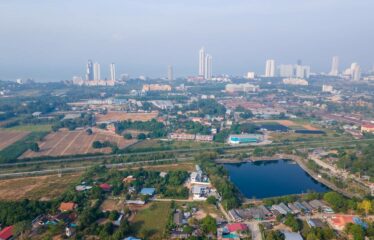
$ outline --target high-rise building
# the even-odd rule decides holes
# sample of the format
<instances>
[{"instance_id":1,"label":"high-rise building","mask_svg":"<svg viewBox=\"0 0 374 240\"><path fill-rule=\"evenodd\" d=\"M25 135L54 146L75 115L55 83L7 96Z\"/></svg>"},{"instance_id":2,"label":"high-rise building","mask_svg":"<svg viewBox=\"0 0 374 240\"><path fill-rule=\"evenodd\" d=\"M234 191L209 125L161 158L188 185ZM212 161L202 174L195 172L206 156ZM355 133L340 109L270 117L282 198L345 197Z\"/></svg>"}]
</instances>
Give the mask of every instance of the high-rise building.
<instances>
[{"instance_id":1,"label":"high-rise building","mask_svg":"<svg viewBox=\"0 0 374 240\"><path fill-rule=\"evenodd\" d=\"M110 80L115 81L116 81L116 74L115 65L116 64L112 63L110 65Z\"/></svg>"},{"instance_id":2,"label":"high-rise building","mask_svg":"<svg viewBox=\"0 0 374 240\"><path fill-rule=\"evenodd\" d=\"M101 80L100 71L100 64L98 63L94 63L93 66L93 80Z\"/></svg>"},{"instance_id":3,"label":"high-rise building","mask_svg":"<svg viewBox=\"0 0 374 240\"><path fill-rule=\"evenodd\" d=\"M332 59L332 63L331 70L329 74L329 75L334 76L338 76L339 74L339 58L338 56L334 56Z\"/></svg>"},{"instance_id":4,"label":"high-rise building","mask_svg":"<svg viewBox=\"0 0 374 240\"><path fill-rule=\"evenodd\" d=\"M94 73L93 64L91 60L88 60L88 62L86 66L86 80L94 80Z\"/></svg>"},{"instance_id":5,"label":"high-rise building","mask_svg":"<svg viewBox=\"0 0 374 240\"><path fill-rule=\"evenodd\" d=\"M199 51L199 76L205 76L206 65L205 64L206 58L205 60L206 56L206 55L204 47L202 47Z\"/></svg>"},{"instance_id":6,"label":"high-rise building","mask_svg":"<svg viewBox=\"0 0 374 240\"><path fill-rule=\"evenodd\" d=\"M170 81L174 80L173 71L173 66L171 65L168 66L167 75L167 79Z\"/></svg>"},{"instance_id":7,"label":"high-rise building","mask_svg":"<svg viewBox=\"0 0 374 240\"><path fill-rule=\"evenodd\" d=\"M310 76L310 66L296 65L295 72L295 76L298 78L304 78L308 79Z\"/></svg>"},{"instance_id":8,"label":"high-rise building","mask_svg":"<svg viewBox=\"0 0 374 240\"><path fill-rule=\"evenodd\" d=\"M212 56L208 54L207 53L205 60L205 73L204 78L207 80L211 80L212 78Z\"/></svg>"},{"instance_id":9,"label":"high-rise building","mask_svg":"<svg viewBox=\"0 0 374 240\"><path fill-rule=\"evenodd\" d=\"M355 81L359 81L361 78L361 67L356 63L352 63L351 66L350 71L351 75L351 79Z\"/></svg>"},{"instance_id":10,"label":"high-rise building","mask_svg":"<svg viewBox=\"0 0 374 240\"><path fill-rule=\"evenodd\" d=\"M275 75L275 60L271 59L270 59L266 61L265 76L266 77L274 77Z\"/></svg>"},{"instance_id":11,"label":"high-rise building","mask_svg":"<svg viewBox=\"0 0 374 240\"><path fill-rule=\"evenodd\" d=\"M294 70L294 66L290 64L281 64L283 65L279 65L279 73L280 77L293 77L295 74Z\"/></svg>"}]
</instances>

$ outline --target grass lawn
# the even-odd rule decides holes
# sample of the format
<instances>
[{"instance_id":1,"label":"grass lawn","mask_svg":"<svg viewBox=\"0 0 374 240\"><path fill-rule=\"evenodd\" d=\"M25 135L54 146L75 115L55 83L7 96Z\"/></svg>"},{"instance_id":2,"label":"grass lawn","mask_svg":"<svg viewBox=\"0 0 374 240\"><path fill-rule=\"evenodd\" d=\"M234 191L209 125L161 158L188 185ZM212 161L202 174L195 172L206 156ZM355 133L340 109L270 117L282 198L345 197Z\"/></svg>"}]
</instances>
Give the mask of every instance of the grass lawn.
<instances>
[{"instance_id":1,"label":"grass lawn","mask_svg":"<svg viewBox=\"0 0 374 240\"><path fill-rule=\"evenodd\" d=\"M143 239L163 239L163 234L164 234L169 215L170 211L170 202L151 202L147 208L139 210L136 215L134 219L130 224L135 235Z\"/></svg>"},{"instance_id":2,"label":"grass lawn","mask_svg":"<svg viewBox=\"0 0 374 240\"><path fill-rule=\"evenodd\" d=\"M9 128L5 128L4 130L8 130L13 131L15 130L22 131L41 132L50 132L51 130L51 125L49 124L42 124L38 125L22 125Z\"/></svg>"}]
</instances>

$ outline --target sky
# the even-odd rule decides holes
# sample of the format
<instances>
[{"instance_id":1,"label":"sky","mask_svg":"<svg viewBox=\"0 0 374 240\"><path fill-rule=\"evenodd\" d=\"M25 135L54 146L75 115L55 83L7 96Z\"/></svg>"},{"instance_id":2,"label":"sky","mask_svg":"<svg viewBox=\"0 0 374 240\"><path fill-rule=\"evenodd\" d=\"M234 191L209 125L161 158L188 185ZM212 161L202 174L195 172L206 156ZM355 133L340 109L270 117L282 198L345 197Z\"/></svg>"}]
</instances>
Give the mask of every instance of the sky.
<instances>
[{"instance_id":1,"label":"sky","mask_svg":"<svg viewBox=\"0 0 374 240\"><path fill-rule=\"evenodd\" d=\"M116 62L117 74L126 73L133 77L143 75L154 77L166 77L167 65L173 65L175 76L187 76L196 75L198 71L198 51L203 45L213 57L213 74L230 74L238 76L244 75L248 70L263 74L266 59L275 59L277 64L286 63L295 63L300 58L304 64L311 65L312 71L329 72L332 56L339 55L341 63L340 69L346 68L353 62L358 62L364 70L372 67L374 63L374 25L374 0L104 0L0 0L0 79L33 78L38 81L55 81L71 79L73 75L83 76L88 58L100 63L102 76L109 76L109 63Z\"/></svg>"}]
</instances>

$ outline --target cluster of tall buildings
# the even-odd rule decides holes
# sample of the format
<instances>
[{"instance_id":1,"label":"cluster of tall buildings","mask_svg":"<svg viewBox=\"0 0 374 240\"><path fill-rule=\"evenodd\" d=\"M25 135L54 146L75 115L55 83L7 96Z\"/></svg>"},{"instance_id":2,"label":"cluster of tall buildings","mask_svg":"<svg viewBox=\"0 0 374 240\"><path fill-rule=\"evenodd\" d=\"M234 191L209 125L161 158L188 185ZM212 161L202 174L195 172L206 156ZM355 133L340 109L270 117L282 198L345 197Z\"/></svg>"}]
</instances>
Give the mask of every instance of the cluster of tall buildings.
<instances>
[{"instance_id":1,"label":"cluster of tall buildings","mask_svg":"<svg viewBox=\"0 0 374 240\"><path fill-rule=\"evenodd\" d=\"M206 80L211 80L212 78L212 57L210 54L206 54L205 49L206 48L202 47L199 52L199 76L204 78Z\"/></svg>"},{"instance_id":2,"label":"cluster of tall buildings","mask_svg":"<svg viewBox=\"0 0 374 240\"><path fill-rule=\"evenodd\" d=\"M73 79L73 84L79 85L98 86L114 86L116 81L116 73L115 64L113 63L112 62L109 66L109 72L110 74L109 79L102 79L101 74L100 64L96 62L94 63L93 64L92 60L88 60L88 62L86 65L86 69L85 80L80 77L74 76Z\"/></svg>"},{"instance_id":3,"label":"cluster of tall buildings","mask_svg":"<svg viewBox=\"0 0 374 240\"><path fill-rule=\"evenodd\" d=\"M306 66L301 64L300 60L296 65L290 64L283 64L278 66L278 72L275 70L277 70L276 66L275 61L274 59L270 59L266 61L264 78L265 77L273 77L277 76L289 78L309 78L310 74L310 66Z\"/></svg>"},{"instance_id":4,"label":"cluster of tall buildings","mask_svg":"<svg viewBox=\"0 0 374 240\"><path fill-rule=\"evenodd\" d=\"M339 58L338 56L334 56L332 59L332 63L331 70L329 74L331 76L340 76L340 75L347 79L350 79L354 81L358 81L361 80L361 68L358 63L352 63L351 66L343 71L342 74L339 71Z\"/></svg>"}]
</instances>

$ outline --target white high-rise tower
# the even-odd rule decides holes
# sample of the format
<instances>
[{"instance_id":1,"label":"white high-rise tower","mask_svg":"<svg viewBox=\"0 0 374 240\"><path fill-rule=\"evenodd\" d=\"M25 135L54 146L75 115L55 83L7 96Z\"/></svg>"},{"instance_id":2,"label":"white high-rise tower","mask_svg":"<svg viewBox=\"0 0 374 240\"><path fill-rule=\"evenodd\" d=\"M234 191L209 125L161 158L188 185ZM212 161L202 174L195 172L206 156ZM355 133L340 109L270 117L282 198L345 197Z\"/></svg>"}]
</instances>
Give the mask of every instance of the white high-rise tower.
<instances>
[{"instance_id":1,"label":"white high-rise tower","mask_svg":"<svg viewBox=\"0 0 374 240\"><path fill-rule=\"evenodd\" d=\"M199 76L203 76L203 77L205 76L206 66L205 62L206 60L206 55L204 47L202 47L199 52Z\"/></svg>"},{"instance_id":2,"label":"white high-rise tower","mask_svg":"<svg viewBox=\"0 0 374 240\"><path fill-rule=\"evenodd\" d=\"M275 60L271 59L270 59L266 61L265 73L265 77L274 77L275 75Z\"/></svg>"},{"instance_id":3,"label":"white high-rise tower","mask_svg":"<svg viewBox=\"0 0 374 240\"><path fill-rule=\"evenodd\" d=\"M110 80L115 81L116 79L116 74L115 65L116 64L112 63L110 65Z\"/></svg>"},{"instance_id":4,"label":"white high-rise tower","mask_svg":"<svg viewBox=\"0 0 374 240\"><path fill-rule=\"evenodd\" d=\"M212 56L208 54L207 53L205 60L205 73L204 78L207 80L211 80L212 78Z\"/></svg>"},{"instance_id":5,"label":"white high-rise tower","mask_svg":"<svg viewBox=\"0 0 374 240\"><path fill-rule=\"evenodd\" d=\"M171 65L168 66L167 75L167 79L170 81L174 80L173 71L173 66Z\"/></svg>"},{"instance_id":6,"label":"white high-rise tower","mask_svg":"<svg viewBox=\"0 0 374 240\"><path fill-rule=\"evenodd\" d=\"M329 74L331 76L338 76L339 72L339 58L338 56L334 56L332 59L332 63L331 70Z\"/></svg>"},{"instance_id":7,"label":"white high-rise tower","mask_svg":"<svg viewBox=\"0 0 374 240\"><path fill-rule=\"evenodd\" d=\"M94 63L93 67L94 71L94 80L101 80L100 71L100 64L98 63Z\"/></svg>"}]
</instances>

